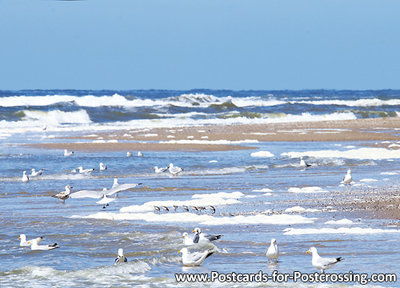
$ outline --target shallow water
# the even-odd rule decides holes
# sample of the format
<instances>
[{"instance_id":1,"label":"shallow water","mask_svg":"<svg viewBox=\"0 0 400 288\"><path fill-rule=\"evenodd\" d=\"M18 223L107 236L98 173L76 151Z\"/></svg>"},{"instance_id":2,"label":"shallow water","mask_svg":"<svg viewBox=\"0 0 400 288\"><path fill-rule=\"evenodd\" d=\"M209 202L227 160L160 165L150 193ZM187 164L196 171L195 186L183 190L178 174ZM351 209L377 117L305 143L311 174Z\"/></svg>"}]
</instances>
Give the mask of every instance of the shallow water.
<instances>
[{"instance_id":1,"label":"shallow water","mask_svg":"<svg viewBox=\"0 0 400 288\"><path fill-rule=\"evenodd\" d=\"M311 151L329 150L348 151L360 148L360 143L256 143L257 150L242 150L222 152L144 152L144 157L127 158L125 152L84 153L77 151L73 157L64 157L61 150L28 149L8 144L28 141L17 137L11 137L1 143L0 168L1 229L0 234L0 287L44 286L63 287L80 287L90 285L94 287L130 287L135 285L147 287L176 287L174 272L208 273L212 271L257 273L260 269L269 274L274 270L291 273L296 270L309 273L316 271L311 264L311 256L304 254L312 246L316 246L322 256L345 258L328 272L398 273L400 259L400 230L387 224L391 221L367 219L335 208L315 200L363 189L392 187L398 185L399 158L386 159L381 155L372 159L326 158L304 156L313 166L303 171L299 166L299 159L290 157L291 152L307 153ZM191 232L197 226L207 233L224 234L216 244L221 252L211 256L200 267L184 268L177 253L183 246L181 236L183 232ZM118 193L119 197L105 209L93 199L68 199L65 204L49 196L64 190L65 185L70 184L74 190L111 188L114 178L118 178L120 183L143 183L140 187ZM30 239L44 234L43 243L58 243L61 248L51 251L32 251L28 248L19 247L18 236L22 232ZM276 238L282 253L276 265L267 262L265 254L271 238ZM168 174L154 174L152 166L165 166L170 163L185 168L182 174L173 177ZM22 170L45 168L43 175L25 183L21 183ZM217 209L214 215L209 208L204 213L184 212L182 205L212 205ZM348 168L352 168L354 184L351 188L338 185ZM114 259L120 246L130 262L124 265L114 266ZM70 171L81 165L85 168L97 168L91 176L76 175ZM171 211L158 213L153 210L153 205L168 205ZM252 152L269 151L273 157L251 157ZM326 224L327 221L337 221L344 218L350 220L352 224ZM283 283L281 287L306 287L301 283ZM109 167L107 171L98 171L98 165L102 161ZM250 286L276 287L276 283L256 284ZM382 283L387 287L396 287L398 283ZM328 283L309 286L327 287ZM174 203L180 206L175 213L173 207ZM338 284L334 287L346 287L348 284Z\"/></svg>"}]
</instances>

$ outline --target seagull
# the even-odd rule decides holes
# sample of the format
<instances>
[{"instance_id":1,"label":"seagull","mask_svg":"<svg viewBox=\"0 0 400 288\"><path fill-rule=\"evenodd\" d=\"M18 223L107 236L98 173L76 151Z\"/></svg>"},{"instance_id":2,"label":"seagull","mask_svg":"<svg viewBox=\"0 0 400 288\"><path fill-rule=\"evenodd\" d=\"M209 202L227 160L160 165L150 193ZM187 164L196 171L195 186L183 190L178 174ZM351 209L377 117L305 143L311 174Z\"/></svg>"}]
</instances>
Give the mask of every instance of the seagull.
<instances>
[{"instance_id":1,"label":"seagull","mask_svg":"<svg viewBox=\"0 0 400 288\"><path fill-rule=\"evenodd\" d=\"M183 248L177 253L182 253L182 262L184 266L198 266L208 257L212 255L215 251L214 249L210 249L200 252L196 252L190 253L187 248Z\"/></svg>"},{"instance_id":2,"label":"seagull","mask_svg":"<svg viewBox=\"0 0 400 288\"><path fill-rule=\"evenodd\" d=\"M173 163L170 163L168 167L169 172L173 175L176 175L183 171L183 169L179 167L173 165Z\"/></svg>"},{"instance_id":3,"label":"seagull","mask_svg":"<svg viewBox=\"0 0 400 288\"><path fill-rule=\"evenodd\" d=\"M161 211L159 206L153 206L155 211L156 212L160 212Z\"/></svg>"},{"instance_id":4,"label":"seagull","mask_svg":"<svg viewBox=\"0 0 400 288\"><path fill-rule=\"evenodd\" d=\"M34 240L33 238L31 246L31 250L52 250L58 248L60 247L55 243L48 245L39 245L40 240L39 240L41 237L35 239Z\"/></svg>"},{"instance_id":5,"label":"seagull","mask_svg":"<svg viewBox=\"0 0 400 288\"><path fill-rule=\"evenodd\" d=\"M271 243L266 253L266 255L268 258L268 259L277 261L279 254L279 249L276 242L276 239L271 239Z\"/></svg>"},{"instance_id":6,"label":"seagull","mask_svg":"<svg viewBox=\"0 0 400 288\"><path fill-rule=\"evenodd\" d=\"M187 246L193 245L197 243L194 242L194 237L189 235L187 232L184 232L182 235L183 240L183 244Z\"/></svg>"},{"instance_id":7,"label":"seagull","mask_svg":"<svg viewBox=\"0 0 400 288\"><path fill-rule=\"evenodd\" d=\"M65 191L60 192L54 195L52 195L52 197L57 198L63 201L64 204L66 202L64 201L70 197L71 189L74 188L68 185L65 186Z\"/></svg>"},{"instance_id":8,"label":"seagull","mask_svg":"<svg viewBox=\"0 0 400 288\"><path fill-rule=\"evenodd\" d=\"M211 212L212 210L212 214L214 214L216 211L215 207L210 205L210 207L209 205Z\"/></svg>"},{"instance_id":9,"label":"seagull","mask_svg":"<svg viewBox=\"0 0 400 288\"><path fill-rule=\"evenodd\" d=\"M154 166L153 168L155 172L155 173L159 174L157 173L162 173L168 170L168 167L163 167L159 168L158 166Z\"/></svg>"},{"instance_id":10,"label":"seagull","mask_svg":"<svg viewBox=\"0 0 400 288\"><path fill-rule=\"evenodd\" d=\"M140 151L138 151L137 156L139 157L143 157L143 153Z\"/></svg>"},{"instance_id":11,"label":"seagull","mask_svg":"<svg viewBox=\"0 0 400 288\"><path fill-rule=\"evenodd\" d=\"M103 163L99 163L99 169L100 171L104 171L107 170L107 166Z\"/></svg>"},{"instance_id":12,"label":"seagull","mask_svg":"<svg viewBox=\"0 0 400 288\"><path fill-rule=\"evenodd\" d=\"M174 205L173 205L175 213L179 207L180 206Z\"/></svg>"},{"instance_id":13,"label":"seagull","mask_svg":"<svg viewBox=\"0 0 400 288\"><path fill-rule=\"evenodd\" d=\"M161 206L162 208L168 212L170 211L168 207L166 206Z\"/></svg>"},{"instance_id":14,"label":"seagull","mask_svg":"<svg viewBox=\"0 0 400 288\"><path fill-rule=\"evenodd\" d=\"M352 180L351 171L351 169L349 169L348 168L347 173L344 177L341 183L346 184L351 184Z\"/></svg>"},{"instance_id":15,"label":"seagull","mask_svg":"<svg viewBox=\"0 0 400 288\"><path fill-rule=\"evenodd\" d=\"M129 150L126 154L127 157L132 157L132 152L129 152Z\"/></svg>"},{"instance_id":16,"label":"seagull","mask_svg":"<svg viewBox=\"0 0 400 288\"><path fill-rule=\"evenodd\" d=\"M29 182L29 178L27 174L26 175L26 171L23 171L22 182L26 183Z\"/></svg>"},{"instance_id":17,"label":"seagull","mask_svg":"<svg viewBox=\"0 0 400 288\"><path fill-rule=\"evenodd\" d=\"M103 209L105 209L107 205L108 206L109 206L109 202L110 203L115 200L116 200L116 197L112 198L113 197L108 197L106 196L108 195L104 194L102 199L96 202L97 204L101 204L103 205Z\"/></svg>"},{"instance_id":18,"label":"seagull","mask_svg":"<svg viewBox=\"0 0 400 288\"><path fill-rule=\"evenodd\" d=\"M113 182L112 188L114 188L119 185L118 180L119 179L115 178L114 177Z\"/></svg>"},{"instance_id":19,"label":"seagull","mask_svg":"<svg viewBox=\"0 0 400 288\"><path fill-rule=\"evenodd\" d=\"M21 235L17 238L20 240L20 246L23 247L27 247L31 245L33 240L33 239L27 241L26 239L26 235L24 234L19 234ZM39 244L43 238L44 237L35 238L37 239L37 244Z\"/></svg>"},{"instance_id":20,"label":"seagull","mask_svg":"<svg viewBox=\"0 0 400 288\"><path fill-rule=\"evenodd\" d=\"M115 264L119 264L124 263L128 261L126 257L125 257L123 253L123 249L121 248L119 248L118 251L118 255L116 259L115 260Z\"/></svg>"},{"instance_id":21,"label":"seagull","mask_svg":"<svg viewBox=\"0 0 400 288\"><path fill-rule=\"evenodd\" d=\"M125 184L118 184L118 181L116 177L112 188L108 190L82 190L72 193L71 192L70 198L92 198L96 199L103 198L105 194L107 196L111 196L116 193L133 188L142 184L143 183Z\"/></svg>"},{"instance_id":22,"label":"seagull","mask_svg":"<svg viewBox=\"0 0 400 288\"><path fill-rule=\"evenodd\" d=\"M303 168L311 167L312 165L308 163L303 160L303 157L300 157L300 167Z\"/></svg>"},{"instance_id":23,"label":"seagull","mask_svg":"<svg viewBox=\"0 0 400 288\"><path fill-rule=\"evenodd\" d=\"M74 155L74 152L73 151L69 151L66 149L64 149L64 156L70 156Z\"/></svg>"},{"instance_id":24,"label":"seagull","mask_svg":"<svg viewBox=\"0 0 400 288\"><path fill-rule=\"evenodd\" d=\"M189 212L189 210L188 206L184 205L182 206L185 211Z\"/></svg>"},{"instance_id":25,"label":"seagull","mask_svg":"<svg viewBox=\"0 0 400 288\"><path fill-rule=\"evenodd\" d=\"M91 173L96 169L92 168L84 169L82 168L84 167L80 166L77 168L79 173L84 174L89 174Z\"/></svg>"},{"instance_id":26,"label":"seagull","mask_svg":"<svg viewBox=\"0 0 400 288\"><path fill-rule=\"evenodd\" d=\"M317 250L315 247L311 247L306 253L306 254L311 253L312 255L312 265L317 269L321 270L321 273L324 273L325 270L330 268L335 264L343 260L342 257L334 258L324 258L318 255Z\"/></svg>"},{"instance_id":27,"label":"seagull","mask_svg":"<svg viewBox=\"0 0 400 288\"><path fill-rule=\"evenodd\" d=\"M204 242L209 242L214 241L219 239L224 235L213 235L202 233L200 228L196 228L191 232L195 233L194 241L195 243ZM198 239L196 242L196 235L198 235Z\"/></svg>"},{"instance_id":28,"label":"seagull","mask_svg":"<svg viewBox=\"0 0 400 288\"><path fill-rule=\"evenodd\" d=\"M29 176L34 177L41 176L43 172L43 169L41 169L38 171L37 172L34 168L32 169L31 170L31 175Z\"/></svg>"},{"instance_id":29,"label":"seagull","mask_svg":"<svg viewBox=\"0 0 400 288\"><path fill-rule=\"evenodd\" d=\"M112 188L108 190L107 191L106 195L109 196L110 196L121 191L122 191L134 188L140 185L142 185L142 183L133 183L119 184L117 178L114 178L114 180Z\"/></svg>"}]
</instances>

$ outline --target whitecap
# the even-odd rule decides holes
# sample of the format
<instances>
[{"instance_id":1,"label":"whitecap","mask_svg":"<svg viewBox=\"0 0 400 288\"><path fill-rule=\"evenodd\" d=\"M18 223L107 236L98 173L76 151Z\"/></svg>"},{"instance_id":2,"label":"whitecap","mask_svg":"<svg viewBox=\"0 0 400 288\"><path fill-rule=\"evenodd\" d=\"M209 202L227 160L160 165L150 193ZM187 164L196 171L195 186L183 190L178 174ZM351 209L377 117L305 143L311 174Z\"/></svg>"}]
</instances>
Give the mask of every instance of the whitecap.
<instances>
[{"instance_id":1,"label":"whitecap","mask_svg":"<svg viewBox=\"0 0 400 288\"><path fill-rule=\"evenodd\" d=\"M340 220L332 220L325 222L325 224L334 225L351 225L355 224L354 222L348 219L344 218Z\"/></svg>"}]
</instances>

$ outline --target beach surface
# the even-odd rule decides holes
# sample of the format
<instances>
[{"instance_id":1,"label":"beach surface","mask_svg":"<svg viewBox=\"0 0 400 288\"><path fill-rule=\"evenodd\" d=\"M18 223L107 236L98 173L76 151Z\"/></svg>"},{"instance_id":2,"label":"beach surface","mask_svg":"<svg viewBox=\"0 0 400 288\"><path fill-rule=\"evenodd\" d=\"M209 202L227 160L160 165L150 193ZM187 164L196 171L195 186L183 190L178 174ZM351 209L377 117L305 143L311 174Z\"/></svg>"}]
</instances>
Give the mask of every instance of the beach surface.
<instances>
[{"instance_id":1,"label":"beach surface","mask_svg":"<svg viewBox=\"0 0 400 288\"><path fill-rule=\"evenodd\" d=\"M363 145L398 149L400 145L393 145L393 141L400 141L400 117L386 118L363 119L340 121L306 122L244 125L216 125L189 127L146 129L135 129L120 131L113 131L94 134L86 134L67 138L71 142L49 143L33 143L24 145L32 147L48 149L64 149L89 152L110 151L226 151L257 149L257 142L301 142L352 141L369 142ZM355 189L350 193L342 193L341 197L336 197L329 199L319 199L319 204L328 203L345 212L360 214L372 218L376 218L400 220L400 192L396 189L373 191ZM256 144L251 146L246 146L246 143ZM311 207L314 203L305 203ZM370 141L380 141L371 144Z\"/></svg>"},{"instance_id":2,"label":"beach surface","mask_svg":"<svg viewBox=\"0 0 400 288\"><path fill-rule=\"evenodd\" d=\"M200 150L207 151L222 151L242 149L254 149L254 147L248 147L245 143L288 141L293 142L338 141L395 141L400 140L400 117L387 117L383 118L375 118L338 121L304 122L262 124L213 125L175 128L137 129L111 131L94 134L90 133L68 138L76 141L54 143L47 143L43 142L27 144L29 146L50 149L65 149L83 151L122 151L126 150L153 151L171 151L175 150L196 151Z\"/></svg>"}]
</instances>

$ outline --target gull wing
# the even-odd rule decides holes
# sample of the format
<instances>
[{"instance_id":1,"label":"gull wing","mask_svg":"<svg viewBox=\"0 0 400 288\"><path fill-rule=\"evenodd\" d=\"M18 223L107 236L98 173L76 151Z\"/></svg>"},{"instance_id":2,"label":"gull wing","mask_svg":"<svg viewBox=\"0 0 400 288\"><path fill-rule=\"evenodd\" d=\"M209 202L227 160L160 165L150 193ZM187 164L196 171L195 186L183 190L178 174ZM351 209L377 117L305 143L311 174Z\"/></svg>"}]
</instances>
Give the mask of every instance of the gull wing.
<instances>
[{"instance_id":1,"label":"gull wing","mask_svg":"<svg viewBox=\"0 0 400 288\"><path fill-rule=\"evenodd\" d=\"M105 191L99 190L81 190L77 192L75 192L70 194L70 198L93 198L97 199L103 197L103 196L105 193Z\"/></svg>"},{"instance_id":2,"label":"gull wing","mask_svg":"<svg viewBox=\"0 0 400 288\"><path fill-rule=\"evenodd\" d=\"M105 192L105 195L110 196L121 191L130 189L138 186L142 184L143 183L135 183L133 184L121 184L114 187L109 190L105 191L102 191L103 193Z\"/></svg>"}]
</instances>

